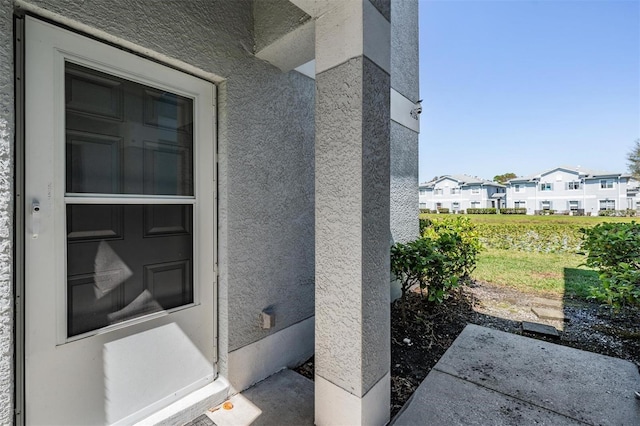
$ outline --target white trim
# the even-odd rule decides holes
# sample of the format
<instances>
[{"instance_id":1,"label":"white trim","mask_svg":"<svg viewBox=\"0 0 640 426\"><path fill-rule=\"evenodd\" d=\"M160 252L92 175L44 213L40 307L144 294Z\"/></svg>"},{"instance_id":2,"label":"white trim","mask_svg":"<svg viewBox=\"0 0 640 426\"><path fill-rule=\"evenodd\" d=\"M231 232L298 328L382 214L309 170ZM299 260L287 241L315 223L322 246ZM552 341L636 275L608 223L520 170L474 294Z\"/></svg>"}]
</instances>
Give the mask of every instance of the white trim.
<instances>
[{"instance_id":1,"label":"white trim","mask_svg":"<svg viewBox=\"0 0 640 426\"><path fill-rule=\"evenodd\" d=\"M314 316L304 320L270 335L258 341L228 353L228 369L227 376L233 387L234 391L238 392L243 390L284 368L297 365L304 361L312 355L314 350Z\"/></svg>"},{"instance_id":2,"label":"white trim","mask_svg":"<svg viewBox=\"0 0 640 426\"><path fill-rule=\"evenodd\" d=\"M147 417L135 424L136 426L185 424L199 416L207 410L220 404L228 398L230 387L229 382L223 377L219 376L215 381L187 395L183 398Z\"/></svg>"},{"instance_id":3,"label":"white trim","mask_svg":"<svg viewBox=\"0 0 640 426\"><path fill-rule=\"evenodd\" d=\"M152 196L125 194L65 194L64 200L66 204L151 204L155 205L160 204L167 204L176 205L189 204L193 205L197 204L195 197L191 196Z\"/></svg>"},{"instance_id":4,"label":"white trim","mask_svg":"<svg viewBox=\"0 0 640 426\"><path fill-rule=\"evenodd\" d=\"M388 73L391 73L391 24L369 0L363 0L363 13L364 29L363 52L366 57L370 59Z\"/></svg>"},{"instance_id":5,"label":"white trim","mask_svg":"<svg viewBox=\"0 0 640 426\"><path fill-rule=\"evenodd\" d=\"M296 71L311 78L315 80L315 74L316 76L315 68L316 64L315 59L312 60L295 68L295 72Z\"/></svg>"},{"instance_id":6,"label":"white trim","mask_svg":"<svg viewBox=\"0 0 640 426\"><path fill-rule=\"evenodd\" d=\"M307 63L314 58L315 28L315 20L310 20L266 46L254 55L258 58L267 61L281 70L287 72L303 64Z\"/></svg>"},{"instance_id":7,"label":"white trim","mask_svg":"<svg viewBox=\"0 0 640 426\"><path fill-rule=\"evenodd\" d=\"M390 374L389 371L361 398L347 391L316 374L315 379L315 424L319 426L330 425L359 425L382 426L388 424L390 413L388 403L390 399Z\"/></svg>"},{"instance_id":8,"label":"white trim","mask_svg":"<svg viewBox=\"0 0 640 426\"><path fill-rule=\"evenodd\" d=\"M375 63L386 72L390 74L390 43L391 37L389 21L367 0L343 1L329 3L333 8L316 18L316 75L336 66L363 55Z\"/></svg>"},{"instance_id":9,"label":"white trim","mask_svg":"<svg viewBox=\"0 0 640 426\"><path fill-rule=\"evenodd\" d=\"M415 107L415 103L391 87L390 94L390 110L391 120L418 133L420 132L420 114L416 120L412 117L411 112Z\"/></svg>"}]
</instances>

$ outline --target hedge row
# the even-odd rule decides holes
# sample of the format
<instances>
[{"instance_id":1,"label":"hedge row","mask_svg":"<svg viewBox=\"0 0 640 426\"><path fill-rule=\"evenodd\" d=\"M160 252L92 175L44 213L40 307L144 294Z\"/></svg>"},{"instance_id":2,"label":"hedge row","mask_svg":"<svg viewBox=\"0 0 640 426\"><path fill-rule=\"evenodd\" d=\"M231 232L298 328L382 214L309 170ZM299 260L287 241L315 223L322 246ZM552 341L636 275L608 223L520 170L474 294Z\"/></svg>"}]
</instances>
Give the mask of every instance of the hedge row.
<instances>
[{"instance_id":1,"label":"hedge row","mask_svg":"<svg viewBox=\"0 0 640 426\"><path fill-rule=\"evenodd\" d=\"M627 209L625 210L601 210L598 212L599 216L614 217L636 217L637 215L637 211L632 209Z\"/></svg>"},{"instance_id":2,"label":"hedge row","mask_svg":"<svg viewBox=\"0 0 640 426\"><path fill-rule=\"evenodd\" d=\"M566 223L561 224L545 223L478 223L477 228L481 241L486 247L533 252L576 252L580 247L582 238L580 230L583 225Z\"/></svg>"}]
</instances>

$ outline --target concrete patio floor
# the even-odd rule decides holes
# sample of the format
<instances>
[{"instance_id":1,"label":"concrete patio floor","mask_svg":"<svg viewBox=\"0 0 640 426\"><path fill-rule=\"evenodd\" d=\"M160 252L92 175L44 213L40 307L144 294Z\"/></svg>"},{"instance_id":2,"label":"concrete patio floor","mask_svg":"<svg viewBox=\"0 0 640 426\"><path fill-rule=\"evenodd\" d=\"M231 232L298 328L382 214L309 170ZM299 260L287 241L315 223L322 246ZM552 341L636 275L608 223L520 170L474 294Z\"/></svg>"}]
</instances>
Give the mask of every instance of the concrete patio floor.
<instances>
[{"instance_id":1,"label":"concrete patio floor","mask_svg":"<svg viewBox=\"0 0 640 426\"><path fill-rule=\"evenodd\" d=\"M402 410L391 423L395 426L408 425L581 425L640 425L640 402L634 398L633 390L640 390L640 376L635 365L626 361L474 325L468 325L445 353Z\"/></svg>"},{"instance_id":2,"label":"concrete patio floor","mask_svg":"<svg viewBox=\"0 0 640 426\"><path fill-rule=\"evenodd\" d=\"M390 423L395 426L434 425L554 425L640 425L640 402L634 398L633 390L640 390L640 375L637 368L630 362L475 325L468 325L449 348L401 411ZM223 426L257 425L270 426L292 425L301 426L314 424L314 383L291 370L283 370L230 399L233 405L231 410L218 409L203 416L190 424L200 426L212 425Z\"/></svg>"}]
</instances>

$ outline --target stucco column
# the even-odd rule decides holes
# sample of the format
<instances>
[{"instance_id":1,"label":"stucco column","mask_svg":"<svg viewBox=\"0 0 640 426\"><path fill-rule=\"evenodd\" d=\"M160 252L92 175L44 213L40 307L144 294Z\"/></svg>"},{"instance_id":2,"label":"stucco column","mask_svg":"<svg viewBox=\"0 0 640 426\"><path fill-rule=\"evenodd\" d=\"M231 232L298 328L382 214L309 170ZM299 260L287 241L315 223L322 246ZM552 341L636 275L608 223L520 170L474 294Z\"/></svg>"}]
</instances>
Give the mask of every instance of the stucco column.
<instances>
[{"instance_id":1,"label":"stucco column","mask_svg":"<svg viewBox=\"0 0 640 426\"><path fill-rule=\"evenodd\" d=\"M390 166L390 0L350 0L327 2L316 20L316 119L315 161L316 221L315 404L315 421L317 425L384 425L389 419L390 383L390 309L389 286Z\"/></svg>"}]
</instances>

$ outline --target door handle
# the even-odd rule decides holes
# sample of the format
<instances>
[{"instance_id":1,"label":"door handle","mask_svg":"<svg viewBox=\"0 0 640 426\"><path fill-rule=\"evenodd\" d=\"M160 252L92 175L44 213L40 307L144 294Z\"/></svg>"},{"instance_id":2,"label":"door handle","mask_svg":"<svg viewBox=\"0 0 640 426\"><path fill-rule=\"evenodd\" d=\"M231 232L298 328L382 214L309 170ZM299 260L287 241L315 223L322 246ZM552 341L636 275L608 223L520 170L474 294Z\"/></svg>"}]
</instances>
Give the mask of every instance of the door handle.
<instances>
[{"instance_id":1,"label":"door handle","mask_svg":"<svg viewBox=\"0 0 640 426\"><path fill-rule=\"evenodd\" d=\"M40 227L40 221L41 209L40 204L36 201L32 202L31 215L31 222L32 238L34 239L38 238Z\"/></svg>"}]
</instances>

